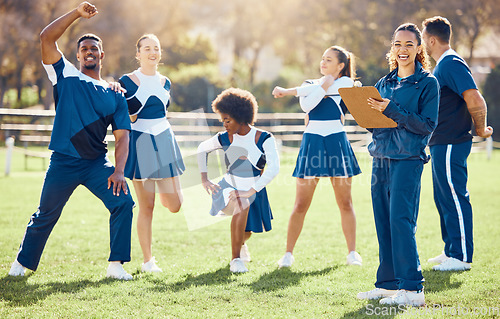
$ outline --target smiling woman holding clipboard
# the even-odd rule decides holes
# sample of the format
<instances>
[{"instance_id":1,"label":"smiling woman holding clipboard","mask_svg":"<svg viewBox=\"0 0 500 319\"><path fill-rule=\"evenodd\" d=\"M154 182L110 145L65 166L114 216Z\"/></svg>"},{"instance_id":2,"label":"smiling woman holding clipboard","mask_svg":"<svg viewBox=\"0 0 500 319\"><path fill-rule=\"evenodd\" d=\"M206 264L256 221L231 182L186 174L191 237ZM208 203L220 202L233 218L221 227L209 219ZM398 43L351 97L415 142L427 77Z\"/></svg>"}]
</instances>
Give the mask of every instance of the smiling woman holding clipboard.
<instances>
[{"instance_id":1,"label":"smiling woman holding clipboard","mask_svg":"<svg viewBox=\"0 0 500 319\"><path fill-rule=\"evenodd\" d=\"M372 110L379 112L396 123L396 127L372 128L372 140L368 147L373 160L371 193L374 216L379 246L379 266L374 290L358 293L358 299L376 299L384 297L380 300L380 304L421 306L425 304L423 289L423 278L420 266L415 236L419 204L421 176L424 164L429 160L425 148L437 123L439 92L438 82L427 70L429 66L420 31L415 24L403 24L397 28L393 36L391 49L388 55L391 72L377 82L375 86L380 93L380 98L369 97L365 104Z\"/></svg>"}]
</instances>

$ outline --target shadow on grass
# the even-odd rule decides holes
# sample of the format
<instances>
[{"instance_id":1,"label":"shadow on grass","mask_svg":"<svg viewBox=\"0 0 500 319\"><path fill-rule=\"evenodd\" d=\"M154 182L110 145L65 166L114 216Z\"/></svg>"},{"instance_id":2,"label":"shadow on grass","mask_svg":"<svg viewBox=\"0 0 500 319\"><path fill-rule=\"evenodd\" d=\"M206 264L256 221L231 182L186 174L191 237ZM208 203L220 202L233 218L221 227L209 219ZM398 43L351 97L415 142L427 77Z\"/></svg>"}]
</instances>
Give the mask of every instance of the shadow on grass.
<instances>
[{"instance_id":1,"label":"shadow on grass","mask_svg":"<svg viewBox=\"0 0 500 319\"><path fill-rule=\"evenodd\" d=\"M180 281L174 282L176 283L166 284L163 280L157 279L152 279L151 281L155 286L151 289L156 291L163 292L171 291L175 292L187 289L194 286L199 286L218 285L230 283L236 280L233 276L229 269L229 265L214 271L194 276L190 274L187 274L186 278Z\"/></svg>"},{"instance_id":2,"label":"shadow on grass","mask_svg":"<svg viewBox=\"0 0 500 319\"><path fill-rule=\"evenodd\" d=\"M22 277L14 277L7 275L0 279L0 300L5 302L8 307L20 307L32 305L44 300L51 295L59 293L73 294L90 287L93 288L101 286L103 284L108 284L113 282L116 280L107 278L97 281L83 280L68 282L52 282L41 284L28 284L28 278L33 274L29 274Z\"/></svg>"},{"instance_id":3,"label":"shadow on grass","mask_svg":"<svg viewBox=\"0 0 500 319\"><path fill-rule=\"evenodd\" d=\"M402 306L398 307L399 306L380 305L379 300L368 300L368 302L357 310L352 311L344 314L341 318L369 318L373 317L378 318L378 317L389 318L393 318L406 312L406 307Z\"/></svg>"},{"instance_id":4,"label":"shadow on grass","mask_svg":"<svg viewBox=\"0 0 500 319\"><path fill-rule=\"evenodd\" d=\"M420 308L416 308L403 306L396 306L380 305L379 300L371 300L357 310L345 314L342 318L355 318L377 316L382 316L385 318L392 318L399 314L405 314L410 315L419 313ZM452 284L450 279L453 274L460 273L453 271L445 271L445 272L429 270L422 270L425 281L425 292L438 292L447 290L460 288L462 284L461 282L454 282ZM431 307L428 303L426 307Z\"/></svg>"},{"instance_id":5,"label":"shadow on grass","mask_svg":"<svg viewBox=\"0 0 500 319\"><path fill-rule=\"evenodd\" d=\"M230 272L229 265L217 270L195 276L188 274L185 279L167 285L162 279L153 279L149 280L155 285L150 289L160 292L175 292L188 289L192 287L227 284L236 281L236 276L245 274L234 274ZM321 270L306 272L294 272L288 268L278 269L263 275L256 281L250 284L246 285L252 288L254 292L269 291L278 290L288 286L297 285L302 278L310 276L318 276L326 274L338 268L338 265Z\"/></svg>"},{"instance_id":6,"label":"shadow on grass","mask_svg":"<svg viewBox=\"0 0 500 319\"><path fill-rule=\"evenodd\" d=\"M300 272L294 271L289 268L285 268L277 269L269 273L264 274L256 281L248 285L252 288L254 292L273 291L282 289L289 286L296 285L300 282L302 278L312 276L317 276L324 275L335 270L340 266L336 265L336 266L326 268L322 270L311 271L305 272Z\"/></svg>"},{"instance_id":7,"label":"shadow on grass","mask_svg":"<svg viewBox=\"0 0 500 319\"><path fill-rule=\"evenodd\" d=\"M441 271L427 270L423 270L422 272L425 279L425 283L424 284L425 288L425 292L436 292L443 291L451 289L456 289L461 288L462 282L454 281L452 284L450 281L451 276L462 272L452 271Z\"/></svg>"}]
</instances>

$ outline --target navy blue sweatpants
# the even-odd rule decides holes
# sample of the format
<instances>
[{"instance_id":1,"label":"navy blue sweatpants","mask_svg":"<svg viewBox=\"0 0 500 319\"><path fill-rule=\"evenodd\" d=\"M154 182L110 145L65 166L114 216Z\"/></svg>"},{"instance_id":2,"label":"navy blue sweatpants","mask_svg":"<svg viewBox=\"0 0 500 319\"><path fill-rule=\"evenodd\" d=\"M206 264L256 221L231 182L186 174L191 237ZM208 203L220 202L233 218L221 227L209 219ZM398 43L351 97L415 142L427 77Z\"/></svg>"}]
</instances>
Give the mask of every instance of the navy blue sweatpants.
<instances>
[{"instance_id":1,"label":"navy blue sweatpants","mask_svg":"<svg viewBox=\"0 0 500 319\"><path fill-rule=\"evenodd\" d=\"M467 182L468 178L467 169L467 159L471 151L472 141L458 144L434 145L430 147L432 163L432 169L434 196L434 201L440 216L441 232L443 240L445 244L444 251L446 256L455 258L465 262L472 262L473 250L473 220L472 209L467 188Z\"/></svg>"},{"instance_id":2,"label":"navy blue sweatpants","mask_svg":"<svg viewBox=\"0 0 500 319\"><path fill-rule=\"evenodd\" d=\"M108 189L108 177L113 174L114 168L105 155L93 160L81 159L53 152L45 178L41 194L40 203L37 211L32 215L18 253L17 260L23 266L34 271L37 269L44 247L51 232L58 220L65 204L77 186L83 185L102 201L110 212L110 251L109 261L120 261L125 262L130 261L131 231L132 221L132 210L134 203L130 194L126 195L122 191L119 196L113 195L112 188Z\"/></svg>"},{"instance_id":3,"label":"navy blue sweatpants","mask_svg":"<svg viewBox=\"0 0 500 319\"><path fill-rule=\"evenodd\" d=\"M415 236L418 215L421 179L424 162L420 160L396 160L381 158L373 158L371 195L376 229L379 245L379 260L380 264L377 273L376 287L393 290L402 289L413 291L417 291L422 289L423 276L421 271Z\"/></svg>"}]
</instances>

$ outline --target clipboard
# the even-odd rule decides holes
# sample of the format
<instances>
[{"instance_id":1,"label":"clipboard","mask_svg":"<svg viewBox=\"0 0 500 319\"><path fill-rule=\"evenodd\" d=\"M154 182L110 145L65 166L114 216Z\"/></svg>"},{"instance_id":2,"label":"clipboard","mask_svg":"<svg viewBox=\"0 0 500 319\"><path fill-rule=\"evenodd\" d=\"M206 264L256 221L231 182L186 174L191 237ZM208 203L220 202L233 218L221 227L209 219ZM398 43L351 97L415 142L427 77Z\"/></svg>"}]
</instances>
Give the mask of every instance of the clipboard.
<instances>
[{"instance_id":1,"label":"clipboard","mask_svg":"<svg viewBox=\"0 0 500 319\"><path fill-rule=\"evenodd\" d=\"M377 100L382 100L381 96L376 88L372 86L368 86L364 87L339 88L339 92L344 103L356 121L358 125L364 128L390 128L397 127L397 123L380 112L371 108L367 103L367 99L371 97Z\"/></svg>"}]
</instances>

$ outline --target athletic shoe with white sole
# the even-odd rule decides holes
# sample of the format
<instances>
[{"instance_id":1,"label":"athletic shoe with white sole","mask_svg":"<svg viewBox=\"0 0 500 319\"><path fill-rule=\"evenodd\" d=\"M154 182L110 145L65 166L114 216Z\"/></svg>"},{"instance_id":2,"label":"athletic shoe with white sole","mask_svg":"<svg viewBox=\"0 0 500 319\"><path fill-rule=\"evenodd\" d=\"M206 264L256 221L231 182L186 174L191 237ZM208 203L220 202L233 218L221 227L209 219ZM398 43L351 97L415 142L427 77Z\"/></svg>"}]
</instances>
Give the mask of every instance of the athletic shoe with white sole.
<instances>
[{"instance_id":1,"label":"athletic shoe with white sole","mask_svg":"<svg viewBox=\"0 0 500 319\"><path fill-rule=\"evenodd\" d=\"M247 246L246 244L243 244L240 251L240 257L243 261L248 263L249 262L251 261L251 257Z\"/></svg>"},{"instance_id":2,"label":"athletic shoe with white sole","mask_svg":"<svg viewBox=\"0 0 500 319\"><path fill-rule=\"evenodd\" d=\"M110 262L109 267L108 265L107 273L106 277L111 278L122 280L131 280L133 279L132 275L128 274L124 269L121 263L119 262Z\"/></svg>"},{"instance_id":3,"label":"athletic shoe with white sole","mask_svg":"<svg viewBox=\"0 0 500 319\"><path fill-rule=\"evenodd\" d=\"M143 263L141 266L141 271L144 272L162 272L162 269L157 266L156 263L155 257L152 257L147 263Z\"/></svg>"},{"instance_id":4,"label":"athletic shoe with white sole","mask_svg":"<svg viewBox=\"0 0 500 319\"><path fill-rule=\"evenodd\" d=\"M447 260L449 257L446 256L444 252L443 253L435 257L428 259L429 264L430 263L433 263L440 264Z\"/></svg>"},{"instance_id":5,"label":"athletic shoe with white sole","mask_svg":"<svg viewBox=\"0 0 500 319\"><path fill-rule=\"evenodd\" d=\"M248 272L248 270L245 265L244 261L240 258L234 258L230 263L230 271L234 273L243 273Z\"/></svg>"},{"instance_id":6,"label":"athletic shoe with white sole","mask_svg":"<svg viewBox=\"0 0 500 319\"><path fill-rule=\"evenodd\" d=\"M362 264L362 259L360 255L355 251L351 251L347 256L346 264L349 265L361 266Z\"/></svg>"},{"instance_id":7,"label":"athletic shoe with white sole","mask_svg":"<svg viewBox=\"0 0 500 319\"><path fill-rule=\"evenodd\" d=\"M399 291L397 290L391 290L380 288L375 288L375 289L365 292L361 292L357 294L357 298L359 299L366 300L372 300L381 298L385 297L389 297L394 295Z\"/></svg>"},{"instance_id":8,"label":"athletic shoe with white sole","mask_svg":"<svg viewBox=\"0 0 500 319\"><path fill-rule=\"evenodd\" d=\"M294 258L291 252L286 252L284 256L278 261L278 264L279 268L290 268L294 261Z\"/></svg>"},{"instance_id":9,"label":"athletic shoe with white sole","mask_svg":"<svg viewBox=\"0 0 500 319\"><path fill-rule=\"evenodd\" d=\"M438 265L433 266L433 270L444 271L459 271L470 270L471 268L471 264L466 262L461 261L455 258L450 257L447 260L442 263Z\"/></svg>"},{"instance_id":10,"label":"athletic shoe with white sole","mask_svg":"<svg viewBox=\"0 0 500 319\"><path fill-rule=\"evenodd\" d=\"M405 305L417 307L424 306L425 304L425 298L423 290L419 291L411 291L400 289L397 293L392 296L384 298L379 301L380 304L391 305Z\"/></svg>"},{"instance_id":11,"label":"athletic shoe with white sole","mask_svg":"<svg viewBox=\"0 0 500 319\"><path fill-rule=\"evenodd\" d=\"M11 268L8 274L11 276L24 276L25 274L26 268L19 263L16 259L12 264Z\"/></svg>"}]
</instances>

